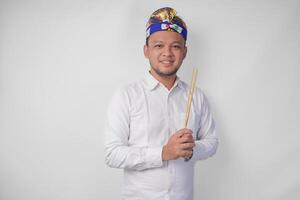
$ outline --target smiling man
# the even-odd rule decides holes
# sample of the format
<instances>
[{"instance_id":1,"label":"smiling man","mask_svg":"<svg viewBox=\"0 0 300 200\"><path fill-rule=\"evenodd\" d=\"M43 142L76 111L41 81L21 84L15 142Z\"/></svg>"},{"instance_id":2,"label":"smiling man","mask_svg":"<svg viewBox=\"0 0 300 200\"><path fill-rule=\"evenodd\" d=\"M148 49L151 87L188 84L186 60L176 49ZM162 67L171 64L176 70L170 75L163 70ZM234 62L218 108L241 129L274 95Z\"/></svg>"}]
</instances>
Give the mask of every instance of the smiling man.
<instances>
[{"instance_id":1,"label":"smiling man","mask_svg":"<svg viewBox=\"0 0 300 200\"><path fill-rule=\"evenodd\" d=\"M185 41L182 36L175 32L158 31L154 33L148 38L147 43L144 47L144 51L145 57L149 59L150 64L151 68L150 70L150 74L169 89L173 86L174 82L176 79L176 74L181 65L183 60L186 56L187 48L185 45Z\"/></svg>"},{"instance_id":2,"label":"smiling man","mask_svg":"<svg viewBox=\"0 0 300 200\"><path fill-rule=\"evenodd\" d=\"M194 167L196 161L207 158L215 154L218 144L215 128L215 124L210 111L207 100L201 90L197 88L194 95L188 128L183 128L186 105L188 100L189 86L176 75L187 53L186 41L187 37L187 28L185 22L177 15L174 9L167 7L156 11L150 16L146 30L147 36L144 48L144 55L149 60L150 66L149 72L144 79L131 84L121 89L114 95L108 108L107 126L105 133L105 158L107 165L111 167L124 169L124 179L122 195L122 199L135 200L146 200L150 199L157 200L163 199L180 200L192 200L194 188Z\"/></svg>"}]
</instances>

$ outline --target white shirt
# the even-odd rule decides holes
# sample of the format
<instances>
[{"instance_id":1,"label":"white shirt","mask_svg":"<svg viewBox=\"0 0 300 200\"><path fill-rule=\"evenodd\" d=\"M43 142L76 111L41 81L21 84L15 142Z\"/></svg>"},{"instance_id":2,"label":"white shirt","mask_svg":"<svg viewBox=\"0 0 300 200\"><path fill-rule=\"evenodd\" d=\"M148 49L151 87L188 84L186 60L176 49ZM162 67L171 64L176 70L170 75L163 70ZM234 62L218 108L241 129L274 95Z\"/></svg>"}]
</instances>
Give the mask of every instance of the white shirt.
<instances>
[{"instance_id":1,"label":"white shirt","mask_svg":"<svg viewBox=\"0 0 300 200\"><path fill-rule=\"evenodd\" d=\"M122 199L131 200L165 200L169 199L174 200L193 200L193 182L195 161L207 158L215 154L218 145L218 141L215 130L215 124L206 99L202 92L197 88L194 95L188 126L193 132L196 146L194 148L192 157L188 162L181 158L176 160L162 161L162 148L167 142L170 135L183 128L189 89L188 85L182 81L177 77L173 87L169 90L159 82L149 73L144 80L131 84L120 90L114 95L108 109L107 126L105 132L105 158L107 165L111 167L124 169L124 179L122 195Z\"/></svg>"}]
</instances>

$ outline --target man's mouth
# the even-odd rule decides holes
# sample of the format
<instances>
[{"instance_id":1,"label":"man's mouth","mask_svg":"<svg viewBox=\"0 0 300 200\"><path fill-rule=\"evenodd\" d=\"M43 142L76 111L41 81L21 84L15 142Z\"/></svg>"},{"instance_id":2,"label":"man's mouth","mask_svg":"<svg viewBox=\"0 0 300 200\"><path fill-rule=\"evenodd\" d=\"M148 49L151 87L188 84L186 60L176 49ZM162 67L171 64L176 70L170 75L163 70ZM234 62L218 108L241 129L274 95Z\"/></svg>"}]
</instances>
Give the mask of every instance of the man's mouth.
<instances>
[{"instance_id":1,"label":"man's mouth","mask_svg":"<svg viewBox=\"0 0 300 200\"><path fill-rule=\"evenodd\" d=\"M170 64L174 62L170 60L164 60L159 62L162 62L160 63L166 64Z\"/></svg>"}]
</instances>

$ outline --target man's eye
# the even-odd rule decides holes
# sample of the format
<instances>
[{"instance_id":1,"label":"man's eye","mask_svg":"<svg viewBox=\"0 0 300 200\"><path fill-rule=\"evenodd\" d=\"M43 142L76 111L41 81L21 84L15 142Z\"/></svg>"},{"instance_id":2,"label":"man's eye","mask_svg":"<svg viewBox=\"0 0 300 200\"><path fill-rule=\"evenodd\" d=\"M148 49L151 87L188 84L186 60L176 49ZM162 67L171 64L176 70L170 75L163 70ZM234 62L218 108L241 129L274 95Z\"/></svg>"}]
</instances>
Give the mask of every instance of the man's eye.
<instances>
[{"instance_id":1,"label":"man's eye","mask_svg":"<svg viewBox=\"0 0 300 200\"><path fill-rule=\"evenodd\" d=\"M157 44L153 47L160 48L163 46L161 44Z\"/></svg>"},{"instance_id":2,"label":"man's eye","mask_svg":"<svg viewBox=\"0 0 300 200\"><path fill-rule=\"evenodd\" d=\"M181 46L179 45L174 45L173 47L176 49L181 49Z\"/></svg>"}]
</instances>

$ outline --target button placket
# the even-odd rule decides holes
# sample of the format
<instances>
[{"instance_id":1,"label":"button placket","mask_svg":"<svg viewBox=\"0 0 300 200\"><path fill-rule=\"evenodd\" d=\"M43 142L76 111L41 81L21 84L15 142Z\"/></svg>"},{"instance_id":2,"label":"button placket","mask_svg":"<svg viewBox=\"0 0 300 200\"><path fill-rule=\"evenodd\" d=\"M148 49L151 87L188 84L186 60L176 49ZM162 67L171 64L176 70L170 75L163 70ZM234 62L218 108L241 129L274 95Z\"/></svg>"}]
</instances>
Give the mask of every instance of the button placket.
<instances>
[{"instance_id":1,"label":"button placket","mask_svg":"<svg viewBox=\"0 0 300 200\"><path fill-rule=\"evenodd\" d=\"M168 134L170 137L171 132L170 125L170 121L169 106L169 93L166 93L166 95L164 99L165 106L164 110L165 109L164 111L167 123L168 130Z\"/></svg>"}]
</instances>

